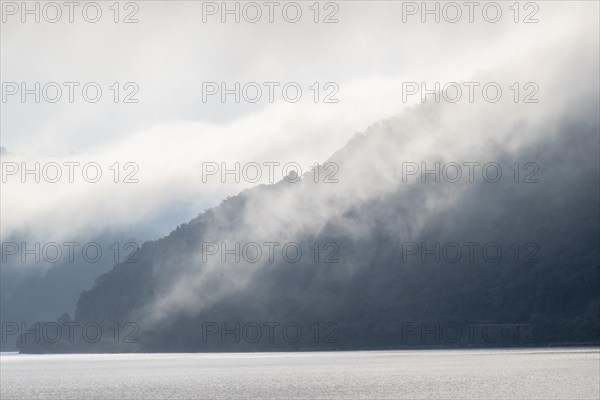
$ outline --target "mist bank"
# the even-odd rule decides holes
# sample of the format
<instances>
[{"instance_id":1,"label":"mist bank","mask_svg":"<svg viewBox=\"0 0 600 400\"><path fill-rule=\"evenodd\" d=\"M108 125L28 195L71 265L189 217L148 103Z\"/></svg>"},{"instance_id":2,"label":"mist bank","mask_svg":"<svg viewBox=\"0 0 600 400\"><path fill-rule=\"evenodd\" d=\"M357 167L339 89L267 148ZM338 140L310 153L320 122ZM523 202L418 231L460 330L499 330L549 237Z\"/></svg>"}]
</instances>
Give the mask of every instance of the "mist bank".
<instances>
[{"instance_id":1,"label":"mist bank","mask_svg":"<svg viewBox=\"0 0 600 400\"><path fill-rule=\"evenodd\" d=\"M21 352L159 352L324 350L490 346L501 347L599 343L599 233L598 95L579 91L573 96L524 110L512 103L459 106L428 102L375 125L355 137L328 160L339 166L336 183L326 184L314 179L315 171L307 172L298 183L283 181L246 190L180 226L165 238L142 244L138 264L117 264L110 272L99 277L91 289L81 293L74 316L72 336L64 333L51 344L42 332L57 328L47 323L32 329L17 343ZM482 166L492 165L503 174L483 172ZM449 170L463 167L461 179ZM282 253L286 245L296 252ZM478 167L470 176L468 166ZM319 174L329 173L321 166Z\"/></svg>"}]
</instances>

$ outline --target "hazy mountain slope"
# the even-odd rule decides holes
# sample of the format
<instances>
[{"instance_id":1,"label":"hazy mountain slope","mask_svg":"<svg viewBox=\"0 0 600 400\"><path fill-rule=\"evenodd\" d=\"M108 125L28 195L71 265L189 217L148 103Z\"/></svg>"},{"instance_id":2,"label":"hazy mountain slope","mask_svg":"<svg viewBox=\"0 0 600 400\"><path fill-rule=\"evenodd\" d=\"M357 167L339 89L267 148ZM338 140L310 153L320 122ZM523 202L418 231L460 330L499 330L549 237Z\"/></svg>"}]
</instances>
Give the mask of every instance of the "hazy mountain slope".
<instances>
[{"instance_id":1,"label":"hazy mountain slope","mask_svg":"<svg viewBox=\"0 0 600 400\"><path fill-rule=\"evenodd\" d=\"M425 104L376 125L356 136L329 160L339 165L338 183L323 183L321 178L331 171L321 167L319 183L314 183L314 170L297 183L282 182L245 191L179 227L165 238L143 244L137 264L120 264L97 280L93 288L81 294L74 320L108 326L133 322L139 327L140 343L77 343L59 351L178 351L325 348L355 348L451 345L529 345L539 343L598 342L599 281L598 97L577 98L569 105L524 110L513 104L462 105L473 109L457 109L457 105ZM465 177L455 184L447 180L421 182L419 175L402 178L403 162L430 163L496 162L502 169L502 179L492 184L475 173L472 183ZM250 323L298 324L305 332L299 341L246 341L216 334L205 340L207 325L227 322L229 328ZM265 254L259 262L235 261L233 256L202 255L206 242L225 244L229 249L249 243L297 243L304 251L298 262L287 261L279 252L271 262ZM474 331L489 323L497 328L522 326L527 334L518 338L508 332L491 342L479 333L451 341L430 330L450 323ZM451 256L436 259L405 254L407 242L430 247L457 243L464 253L459 262L451 262ZM484 260L480 249L470 261L464 243L479 242L479 249L490 242L502 250L499 261ZM336 340L316 341L309 331L317 321L319 332ZM522 167L532 161L540 169L533 174ZM23 351L39 351L39 345L21 344ZM334 263L324 262L334 245ZM424 337L414 331L420 327L431 332ZM509 167L519 161L519 177ZM319 243L318 261L310 246ZM525 177L538 179L538 183L523 183Z\"/></svg>"}]
</instances>

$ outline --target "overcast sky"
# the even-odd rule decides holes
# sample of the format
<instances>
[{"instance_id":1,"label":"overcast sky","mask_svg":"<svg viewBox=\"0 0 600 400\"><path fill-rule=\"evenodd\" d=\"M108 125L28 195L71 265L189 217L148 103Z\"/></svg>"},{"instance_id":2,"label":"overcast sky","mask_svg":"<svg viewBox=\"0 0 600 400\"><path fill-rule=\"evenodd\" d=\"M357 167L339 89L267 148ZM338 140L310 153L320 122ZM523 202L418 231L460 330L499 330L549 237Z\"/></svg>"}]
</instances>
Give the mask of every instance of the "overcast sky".
<instances>
[{"instance_id":1,"label":"overcast sky","mask_svg":"<svg viewBox=\"0 0 600 400\"><path fill-rule=\"evenodd\" d=\"M310 165L327 159L356 133L361 132L377 121L400 113L406 106L419 102L418 95L402 102L402 82L431 82L502 81L508 97L511 82L537 82L544 98L558 98L566 88L556 81L556 69L563 67L562 54L574 54L598 67L598 2L535 2L540 8L520 9L518 24L508 2L502 4L502 16L497 24L484 21L480 7L474 10L474 23L469 22L466 7L459 22L421 22L419 12L404 19L402 2L337 2L338 7L320 8L319 20L332 12L339 23L314 23L310 2L302 3L303 16L297 24L284 21L280 8L275 10L273 24L264 15L258 23L220 22L220 14L208 16L204 24L202 2L138 1L139 9L120 9L119 19L133 11L139 23L114 23L110 3L102 3L103 16L98 23L87 23L78 9L71 24L65 14L57 23L22 21L4 8L1 29L1 82L33 83L61 82L98 83L104 92L98 103L86 103L76 87L74 103L66 101L66 88L58 103L21 101L18 94L2 100L1 143L12 155L2 161L39 163L72 161L100 163L105 179L92 185L76 177L76 183L21 183L12 175L2 187L2 238L19 231L59 240L110 228L127 229L138 225L161 234L254 183L222 183L218 177L202 182L202 163L298 162L305 173ZM281 89L275 89L275 102L266 101L266 91L257 103L227 101L224 105L216 95L203 102L203 82L228 82L232 87L234 82L297 82L304 91L298 103L282 101ZM124 163L133 162L140 167L135 176L140 183L113 183L110 166L119 161L122 175ZM321 98L331 91L322 86L331 81L338 89L335 103L313 102L312 83L319 82ZM114 103L109 86L118 81L121 98L137 85L136 103ZM568 90L596 91L582 80ZM530 13L539 23L521 23Z\"/></svg>"}]
</instances>

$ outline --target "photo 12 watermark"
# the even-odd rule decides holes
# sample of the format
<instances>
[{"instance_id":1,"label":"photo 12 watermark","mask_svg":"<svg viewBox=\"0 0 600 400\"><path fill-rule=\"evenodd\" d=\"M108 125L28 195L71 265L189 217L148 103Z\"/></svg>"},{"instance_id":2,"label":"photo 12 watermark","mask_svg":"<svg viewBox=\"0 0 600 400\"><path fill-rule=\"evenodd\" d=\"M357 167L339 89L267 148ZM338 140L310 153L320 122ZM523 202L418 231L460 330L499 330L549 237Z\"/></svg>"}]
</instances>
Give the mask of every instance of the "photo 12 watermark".
<instances>
[{"instance_id":1,"label":"photo 12 watermark","mask_svg":"<svg viewBox=\"0 0 600 400\"><path fill-rule=\"evenodd\" d=\"M34 264L47 263L51 264L62 263L76 264L83 263L90 263L94 264L99 262L107 257L114 263L139 263L137 256L140 248L139 244L133 241L119 242L113 242L109 244L104 244L96 241L82 242L78 241L46 242L27 242L3 241L1 244L1 253L0 257L3 263L19 264Z\"/></svg>"},{"instance_id":2,"label":"photo 12 watermark","mask_svg":"<svg viewBox=\"0 0 600 400\"><path fill-rule=\"evenodd\" d=\"M310 171L305 175L299 162L291 161L287 162L271 161L261 161L263 162L251 161L242 163L238 162L229 163L225 162L218 163L213 161L202 162L201 168L202 178L202 183L212 183L216 182L225 183L238 183L242 182L254 184L259 183L265 183L272 184L279 181L284 181L288 183L297 183L307 179L315 183L325 183L330 184L339 182L338 174L339 170L339 165L335 162L329 161L321 164L317 162L313 163L310 167Z\"/></svg>"},{"instance_id":3,"label":"photo 12 watermark","mask_svg":"<svg viewBox=\"0 0 600 400\"><path fill-rule=\"evenodd\" d=\"M274 103L277 101L283 101L287 103L298 103L304 96L308 96L314 103L339 103L339 99L336 97L340 89L339 84L335 82L327 82L323 83L315 82L309 85L304 85L300 83L292 81L283 82L271 81L259 83L254 81L250 82L202 82L202 103L212 102L229 103Z\"/></svg>"},{"instance_id":4,"label":"photo 12 watermark","mask_svg":"<svg viewBox=\"0 0 600 400\"><path fill-rule=\"evenodd\" d=\"M59 321L53 322L37 322L29 325L24 322L4 321L0 324L1 328L0 336L2 343L8 343L16 340L18 344L55 344L61 342L71 344L83 342L89 344L94 344L98 343L102 340L109 340L115 343L139 343L140 339L140 330L138 325L133 322L115 322L108 326L93 321L83 322L68 320Z\"/></svg>"},{"instance_id":5,"label":"photo 12 watermark","mask_svg":"<svg viewBox=\"0 0 600 400\"><path fill-rule=\"evenodd\" d=\"M402 22L441 23L457 24L462 22L472 24L478 22L483 22L491 24L495 24L504 20L508 20L514 23L533 24L539 23L540 6L538 2L526 1L502 1L498 2L490 1L481 2L477 1L418 1L402 1Z\"/></svg>"},{"instance_id":6,"label":"photo 12 watermark","mask_svg":"<svg viewBox=\"0 0 600 400\"><path fill-rule=\"evenodd\" d=\"M252 264L262 262L271 264L276 263L290 263L295 264L301 262L319 264L319 263L330 264L335 264L340 262L339 254L340 246L335 242L331 241L323 243L315 242L309 244L305 243L272 241L248 241L246 242L205 242L201 243L202 261L203 264L210 262L224 263L248 263Z\"/></svg>"},{"instance_id":7,"label":"photo 12 watermark","mask_svg":"<svg viewBox=\"0 0 600 400\"><path fill-rule=\"evenodd\" d=\"M484 345L523 345L535 342L538 329L537 324L525 323L478 323L426 321L403 321L401 325L401 343L422 346L438 346L471 345L477 344Z\"/></svg>"},{"instance_id":8,"label":"photo 12 watermark","mask_svg":"<svg viewBox=\"0 0 600 400\"><path fill-rule=\"evenodd\" d=\"M221 321L202 322L201 331L201 342L209 344L214 343L222 344L259 343L274 345L281 344L294 344L303 340L315 345L324 344L334 344L339 342L338 333L339 328L337 323L329 321L325 322L316 321L308 325L293 321Z\"/></svg>"},{"instance_id":9,"label":"photo 12 watermark","mask_svg":"<svg viewBox=\"0 0 600 400\"><path fill-rule=\"evenodd\" d=\"M438 103L457 103L461 102L476 103L482 102L489 103L498 103L503 97L508 95L514 103L535 104L539 103L538 95L540 90L538 83L530 81L525 83L515 82L508 86L494 81L481 82L475 81L447 82L402 82L402 104L419 99L421 103L433 102Z\"/></svg>"},{"instance_id":10,"label":"photo 12 watermark","mask_svg":"<svg viewBox=\"0 0 600 400\"><path fill-rule=\"evenodd\" d=\"M528 242L522 243L516 242L508 243L472 241L424 242L405 241L401 243L402 263L416 263L429 264L450 263L473 264L494 264L504 262L535 264L540 262L538 255L542 246L535 242Z\"/></svg>"},{"instance_id":11,"label":"photo 12 watermark","mask_svg":"<svg viewBox=\"0 0 600 400\"><path fill-rule=\"evenodd\" d=\"M105 101L111 101L115 103L131 104L140 103L137 97L140 87L136 82L114 82L110 84L102 84L94 81L82 82L73 81L65 82L26 82L2 81L1 97L2 103L18 102L23 103L89 103L93 104L98 103L102 100L104 95Z\"/></svg>"},{"instance_id":12,"label":"photo 12 watermark","mask_svg":"<svg viewBox=\"0 0 600 400\"><path fill-rule=\"evenodd\" d=\"M324 1L287 1L283 2L275 1L202 1L202 22L237 23L247 23L251 24L262 23L267 23L271 24L280 22L294 24L304 21L311 21L316 24L337 24L339 20L340 2Z\"/></svg>"},{"instance_id":13,"label":"photo 12 watermark","mask_svg":"<svg viewBox=\"0 0 600 400\"><path fill-rule=\"evenodd\" d=\"M45 23L52 24L65 23L69 24L80 23L95 24L105 20L116 23L135 24L139 23L140 2L124 1L82 1L1 1L0 6L2 23L19 23L23 24L30 23Z\"/></svg>"},{"instance_id":14,"label":"photo 12 watermark","mask_svg":"<svg viewBox=\"0 0 600 400\"><path fill-rule=\"evenodd\" d=\"M504 162L488 161L463 161L429 162L402 161L401 166L401 177L402 183L449 183L453 184L460 183L499 183L503 181L514 183L535 184L540 182L540 167L536 162L530 161L521 162L517 161L510 164Z\"/></svg>"},{"instance_id":15,"label":"photo 12 watermark","mask_svg":"<svg viewBox=\"0 0 600 400\"><path fill-rule=\"evenodd\" d=\"M91 161L86 162L72 161L64 161L60 162L52 161L47 162L29 161L15 162L17 161L1 161L1 180L3 184L10 183L18 183L22 184L33 183L89 183L107 182L132 184L140 182L137 176L140 170L139 165L135 162L128 161L124 162L109 162L111 163Z\"/></svg>"}]
</instances>

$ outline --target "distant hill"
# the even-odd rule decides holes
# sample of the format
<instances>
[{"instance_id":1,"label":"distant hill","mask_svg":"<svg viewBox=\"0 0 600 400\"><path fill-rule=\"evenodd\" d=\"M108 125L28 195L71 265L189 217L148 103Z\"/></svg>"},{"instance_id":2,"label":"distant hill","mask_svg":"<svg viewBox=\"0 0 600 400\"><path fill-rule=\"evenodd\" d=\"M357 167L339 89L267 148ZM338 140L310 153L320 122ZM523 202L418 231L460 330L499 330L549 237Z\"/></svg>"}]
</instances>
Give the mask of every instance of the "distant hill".
<instances>
[{"instance_id":1,"label":"distant hill","mask_svg":"<svg viewBox=\"0 0 600 400\"><path fill-rule=\"evenodd\" d=\"M79 298L74 319L80 326L101 326L105 335L100 341L76 339L72 344L25 341L19 345L23 352L84 351L231 351L361 349L418 347L521 346L599 342L600 282L599 229L598 98L587 98L558 113L550 112L537 119L528 111L516 112L512 106L467 110L440 104L423 104L358 134L319 168L319 182L315 183L315 171L305 173L300 183L281 182L244 191L176 229L165 238L144 244L139 253L140 263L116 265ZM256 263L253 243L264 244L269 242L294 243L287 258L276 250L273 262L264 255ZM493 167L483 179L479 166L470 183L464 162L497 163L503 173L497 183ZM424 161L430 169L440 162L440 183L433 182L433 177L407 174ZM240 261L215 248L212 243L232 249L240 243ZM115 324L135 340L112 337ZM462 166L463 178L454 183L453 162ZM339 183L323 183L322 178L332 174ZM297 263L291 261L298 246L303 252Z\"/></svg>"}]
</instances>

